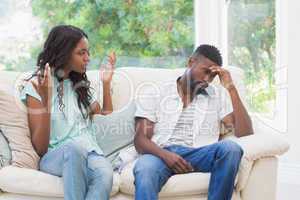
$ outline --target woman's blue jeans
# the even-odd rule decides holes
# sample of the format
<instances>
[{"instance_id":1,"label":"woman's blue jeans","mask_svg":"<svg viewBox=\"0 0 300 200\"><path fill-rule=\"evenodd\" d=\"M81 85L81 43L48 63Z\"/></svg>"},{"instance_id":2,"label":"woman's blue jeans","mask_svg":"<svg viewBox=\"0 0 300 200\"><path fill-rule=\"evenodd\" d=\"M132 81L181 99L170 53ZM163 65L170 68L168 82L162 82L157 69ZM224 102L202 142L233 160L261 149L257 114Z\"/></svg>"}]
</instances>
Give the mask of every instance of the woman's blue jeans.
<instances>
[{"instance_id":1,"label":"woman's blue jeans","mask_svg":"<svg viewBox=\"0 0 300 200\"><path fill-rule=\"evenodd\" d=\"M111 164L102 156L93 151L94 152L87 152L86 150L75 143L69 143L60 147L45 154L42 158L40 162L40 170L53 175L62 177L64 186L64 200L109 200L110 193L112 188L113 176L113 172Z\"/></svg>"}]
</instances>

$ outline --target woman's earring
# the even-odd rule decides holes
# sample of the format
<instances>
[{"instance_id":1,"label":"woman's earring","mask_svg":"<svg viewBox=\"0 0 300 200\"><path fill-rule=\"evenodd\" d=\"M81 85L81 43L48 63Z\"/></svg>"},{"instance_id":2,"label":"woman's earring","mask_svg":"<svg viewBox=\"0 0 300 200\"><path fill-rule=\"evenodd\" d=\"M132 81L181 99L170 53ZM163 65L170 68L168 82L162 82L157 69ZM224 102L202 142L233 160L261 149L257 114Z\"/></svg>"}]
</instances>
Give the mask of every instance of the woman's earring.
<instances>
[{"instance_id":1,"label":"woman's earring","mask_svg":"<svg viewBox=\"0 0 300 200\"><path fill-rule=\"evenodd\" d=\"M63 69L58 69L57 72L57 76L60 78L64 78L64 76L65 74Z\"/></svg>"}]
</instances>

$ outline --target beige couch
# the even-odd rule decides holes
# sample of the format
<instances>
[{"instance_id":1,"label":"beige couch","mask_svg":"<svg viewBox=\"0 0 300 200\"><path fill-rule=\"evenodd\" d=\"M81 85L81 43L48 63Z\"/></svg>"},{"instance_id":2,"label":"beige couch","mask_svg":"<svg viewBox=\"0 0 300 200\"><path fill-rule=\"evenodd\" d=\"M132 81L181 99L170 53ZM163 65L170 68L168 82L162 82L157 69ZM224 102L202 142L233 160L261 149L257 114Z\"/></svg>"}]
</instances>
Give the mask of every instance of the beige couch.
<instances>
[{"instance_id":1,"label":"beige couch","mask_svg":"<svg viewBox=\"0 0 300 200\"><path fill-rule=\"evenodd\" d=\"M227 138L237 141L245 151L236 182L233 200L275 200L276 193L277 173L278 161L276 156L288 151L289 145L282 138L279 134L275 133L258 120L253 117L253 121L255 128L255 135L250 136L238 139L232 136L227 136ZM62 179L36 170L8 166L0 169L0 189L4 192L0 193L0 200L46 200L63 199L63 188ZM183 72L184 69L157 69L135 68L119 68L115 73L112 90L113 96L113 102L115 110L121 110L129 102L135 99L144 84L157 84L179 75ZM170 199L199 200L206 199L210 175L202 173L193 173L189 174L172 176L160 193L160 199L166 200ZM133 199L134 189L132 169L133 163L126 166L121 174L115 173L114 178L113 190L111 196L111 200L128 199ZM242 97L246 96L242 81L243 75L241 70L237 68L231 67L229 69L238 88ZM0 71L0 79L4 78L13 83L17 78L20 73ZM95 84L100 82L97 71L89 71L88 74L90 80Z\"/></svg>"}]
</instances>

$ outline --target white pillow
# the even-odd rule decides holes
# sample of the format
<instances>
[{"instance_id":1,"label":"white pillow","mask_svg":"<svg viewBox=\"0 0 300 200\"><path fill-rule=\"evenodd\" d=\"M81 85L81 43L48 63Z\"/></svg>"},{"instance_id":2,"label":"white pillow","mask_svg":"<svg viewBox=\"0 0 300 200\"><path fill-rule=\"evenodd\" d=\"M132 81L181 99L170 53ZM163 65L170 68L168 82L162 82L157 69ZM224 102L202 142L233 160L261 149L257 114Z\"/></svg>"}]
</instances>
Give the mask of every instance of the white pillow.
<instances>
[{"instance_id":1,"label":"white pillow","mask_svg":"<svg viewBox=\"0 0 300 200\"><path fill-rule=\"evenodd\" d=\"M108 115L94 115L94 120L96 127L96 136L97 142L103 151L105 156L110 160L115 168L118 168L119 162L117 158L121 150L133 145L133 141L135 133L135 129L134 124L135 124L134 115L136 108L135 103L131 102L126 107L119 111L115 111Z\"/></svg>"},{"instance_id":2,"label":"white pillow","mask_svg":"<svg viewBox=\"0 0 300 200\"><path fill-rule=\"evenodd\" d=\"M17 91L15 86L18 74L6 72L6 74L1 74L0 85L0 127L8 141L11 150L12 156L12 165L20 167L24 167L36 169L38 168L39 158L32 145L30 132L28 126L27 112L25 107L19 99ZM23 79L22 76L17 80Z\"/></svg>"},{"instance_id":3,"label":"white pillow","mask_svg":"<svg viewBox=\"0 0 300 200\"><path fill-rule=\"evenodd\" d=\"M0 169L5 166L9 165L11 161L11 151L9 147L7 139L6 139L1 130L0 131Z\"/></svg>"}]
</instances>

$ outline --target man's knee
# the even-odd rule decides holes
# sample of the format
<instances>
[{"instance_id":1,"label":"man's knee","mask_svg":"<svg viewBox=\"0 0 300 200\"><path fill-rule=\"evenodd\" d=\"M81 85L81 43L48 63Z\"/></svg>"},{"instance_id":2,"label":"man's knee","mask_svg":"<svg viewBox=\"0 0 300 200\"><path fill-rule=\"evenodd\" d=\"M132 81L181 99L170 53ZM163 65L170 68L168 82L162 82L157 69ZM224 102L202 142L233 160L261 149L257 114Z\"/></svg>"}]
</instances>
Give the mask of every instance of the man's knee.
<instances>
[{"instance_id":1,"label":"man's knee","mask_svg":"<svg viewBox=\"0 0 300 200\"><path fill-rule=\"evenodd\" d=\"M165 175L162 173L164 173L162 169L164 165L163 161L159 158L155 156L146 154L141 157L140 157L138 161L137 161L133 170L134 175L135 179L134 184L135 182L136 189L146 189L153 192L159 192L161 187L162 179Z\"/></svg>"},{"instance_id":2,"label":"man's knee","mask_svg":"<svg viewBox=\"0 0 300 200\"><path fill-rule=\"evenodd\" d=\"M240 145L239 145L235 142L228 140L224 140L219 143L219 151L222 155L231 156L232 158L241 159L241 158L243 155L243 150Z\"/></svg>"},{"instance_id":3,"label":"man's knee","mask_svg":"<svg viewBox=\"0 0 300 200\"><path fill-rule=\"evenodd\" d=\"M136 163L133 170L134 175L141 174L144 176L145 174L145 176L158 174L161 167L160 162L160 158L156 157L157 156L149 155L148 154L140 157Z\"/></svg>"},{"instance_id":4,"label":"man's knee","mask_svg":"<svg viewBox=\"0 0 300 200\"><path fill-rule=\"evenodd\" d=\"M166 176L167 175L162 173L164 173L163 169L165 168L165 165L163 161L159 158L153 155L147 154L142 156L141 156L136 163L134 168L133 171L135 179L135 185L139 184L139 186L144 187L153 187L159 190L159 186L161 182L162 177Z\"/></svg>"}]
</instances>

